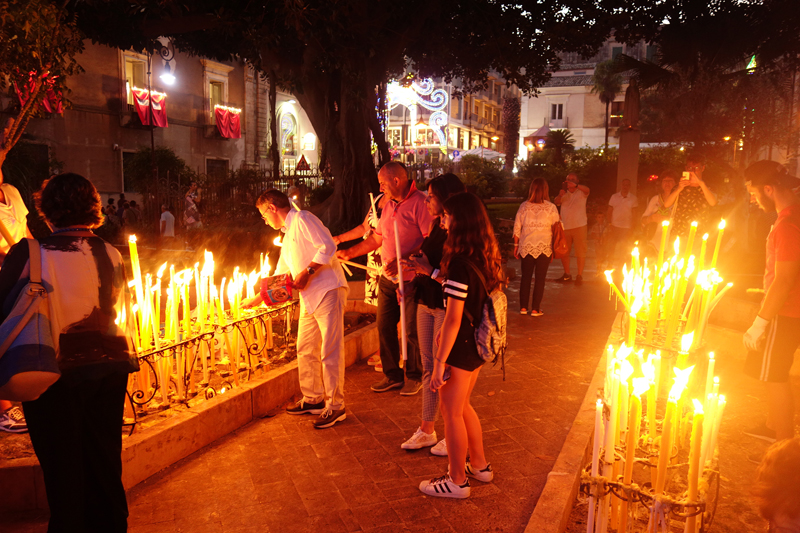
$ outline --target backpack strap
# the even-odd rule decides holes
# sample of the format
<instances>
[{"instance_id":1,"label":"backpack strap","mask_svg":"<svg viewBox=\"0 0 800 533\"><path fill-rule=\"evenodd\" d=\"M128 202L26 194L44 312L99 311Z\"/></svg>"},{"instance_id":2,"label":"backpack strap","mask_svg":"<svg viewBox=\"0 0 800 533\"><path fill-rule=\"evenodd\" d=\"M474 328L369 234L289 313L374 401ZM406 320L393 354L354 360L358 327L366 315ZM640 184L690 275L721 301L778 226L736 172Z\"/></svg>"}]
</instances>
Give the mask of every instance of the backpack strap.
<instances>
[{"instance_id":1,"label":"backpack strap","mask_svg":"<svg viewBox=\"0 0 800 533\"><path fill-rule=\"evenodd\" d=\"M483 288L487 295L487 297L491 297L486 284L485 278L476 265L470 259L463 258L462 261L466 264L475 272L479 279L481 283ZM463 311L469 322L474 329L474 318L470 312L465 305Z\"/></svg>"},{"instance_id":2,"label":"backpack strap","mask_svg":"<svg viewBox=\"0 0 800 533\"><path fill-rule=\"evenodd\" d=\"M30 267L29 284L35 284L40 286L36 288L28 287L27 290L32 291L31 294L36 295L17 323L0 345L0 358L4 355L14 341L32 317L37 311L42 300L46 292L44 288L41 284L41 257L39 243L36 239L25 239L28 241L30 257Z\"/></svg>"},{"instance_id":3,"label":"backpack strap","mask_svg":"<svg viewBox=\"0 0 800 533\"><path fill-rule=\"evenodd\" d=\"M35 239L25 239L28 241L30 269L29 279L31 283L41 284L41 254L39 242Z\"/></svg>"}]
</instances>

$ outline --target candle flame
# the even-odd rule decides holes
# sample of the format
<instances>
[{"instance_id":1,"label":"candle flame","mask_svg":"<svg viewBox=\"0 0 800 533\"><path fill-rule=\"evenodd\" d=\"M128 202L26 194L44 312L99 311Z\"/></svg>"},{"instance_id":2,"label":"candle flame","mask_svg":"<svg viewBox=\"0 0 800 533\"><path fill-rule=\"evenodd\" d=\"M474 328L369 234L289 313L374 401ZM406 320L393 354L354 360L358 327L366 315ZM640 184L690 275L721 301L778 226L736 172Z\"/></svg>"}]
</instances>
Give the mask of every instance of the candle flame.
<instances>
[{"instance_id":1,"label":"candle flame","mask_svg":"<svg viewBox=\"0 0 800 533\"><path fill-rule=\"evenodd\" d=\"M709 360L714 360L715 356L714 352L709 352Z\"/></svg>"},{"instance_id":2,"label":"candle flame","mask_svg":"<svg viewBox=\"0 0 800 533\"><path fill-rule=\"evenodd\" d=\"M691 224L692 227L696 228L698 226L698 222L697 221L693 221Z\"/></svg>"},{"instance_id":3,"label":"candle flame","mask_svg":"<svg viewBox=\"0 0 800 533\"><path fill-rule=\"evenodd\" d=\"M276 237L273 241L273 243L275 246L282 247L282 243L280 237Z\"/></svg>"},{"instance_id":4,"label":"candle flame","mask_svg":"<svg viewBox=\"0 0 800 533\"><path fill-rule=\"evenodd\" d=\"M596 407L602 407L603 403L602 399L597 399L596 402Z\"/></svg>"},{"instance_id":5,"label":"candle flame","mask_svg":"<svg viewBox=\"0 0 800 533\"><path fill-rule=\"evenodd\" d=\"M131 234L129 237L129 242L132 243L136 243L137 241L136 235L135 234Z\"/></svg>"},{"instance_id":6,"label":"candle flame","mask_svg":"<svg viewBox=\"0 0 800 533\"><path fill-rule=\"evenodd\" d=\"M612 276L613 270L608 270L604 271L605 276L609 284L613 284L613 280Z\"/></svg>"},{"instance_id":7,"label":"candle flame","mask_svg":"<svg viewBox=\"0 0 800 533\"><path fill-rule=\"evenodd\" d=\"M693 399L692 401L693 403L695 415L700 414L704 414L704 411L702 403L698 400L697 399Z\"/></svg>"},{"instance_id":8,"label":"candle flame","mask_svg":"<svg viewBox=\"0 0 800 533\"><path fill-rule=\"evenodd\" d=\"M669 399L677 401L688 384L689 377L694 367L694 365L685 369L679 369L676 367L672 367L675 374L674 384L670 391Z\"/></svg>"},{"instance_id":9,"label":"candle flame","mask_svg":"<svg viewBox=\"0 0 800 533\"><path fill-rule=\"evenodd\" d=\"M670 224L669 220L665 220L663 221L662 222L662 228L665 228L669 226Z\"/></svg>"},{"instance_id":10,"label":"candle flame","mask_svg":"<svg viewBox=\"0 0 800 533\"><path fill-rule=\"evenodd\" d=\"M631 305L631 309L630 312L631 316L636 316L638 312L639 312L643 305L643 301L637 297Z\"/></svg>"},{"instance_id":11,"label":"candle flame","mask_svg":"<svg viewBox=\"0 0 800 533\"><path fill-rule=\"evenodd\" d=\"M709 237L709 234L707 233L705 233L702 238L703 241L707 241Z\"/></svg>"},{"instance_id":12,"label":"candle flame","mask_svg":"<svg viewBox=\"0 0 800 533\"><path fill-rule=\"evenodd\" d=\"M726 225L726 221L723 219L722 219L719 224L718 227L719 230L721 230L725 229Z\"/></svg>"},{"instance_id":13,"label":"candle flame","mask_svg":"<svg viewBox=\"0 0 800 533\"><path fill-rule=\"evenodd\" d=\"M688 333L683 335L681 341L681 351L685 353L688 352L692 345L694 338L694 331Z\"/></svg>"},{"instance_id":14,"label":"candle flame","mask_svg":"<svg viewBox=\"0 0 800 533\"><path fill-rule=\"evenodd\" d=\"M643 362L641 366L641 370L648 382L653 383L655 382L655 366L652 361L654 358L654 354L649 354L647 361Z\"/></svg>"},{"instance_id":15,"label":"candle flame","mask_svg":"<svg viewBox=\"0 0 800 533\"><path fill-rule=\"evenodd\" d=\"M650 380L644 377L641 377L632 379L633 385L633 396L640 396L646 392L647 392L650 387Z\"/></svg>"},{"instance_id":16,"label":"candle flame","mask_svg":"<svg viewBox=\"0 0 800 533\"><path fill-rule=\"evenodd\" d=\"M713 383L718 386L720 381L718 376L714 376L713 381Z\"/></svg>"},{"instance_id":17,"label":"candle flame","mask_svg":"<svg viewBox=\"0 0 800 533\"><path fill-rule=\"evenodd\" d=\"M719 404L725 404L726 402L726 396L724 395L720 395L719 398Z\"/></svg>"},{"instance_id":18,"label":"candle flame","mask_svg":"<svg viewBox=\"0 0 800 533\"><path fill-rule=\"evenodd\" d=\"M680 254L680 237L676 237L673 247L674 248L674 252L676 256Z\"/></svg>"},{"instance_id":19,"label":"candle flame","mask_svg":"<svg viewBox=\"0 0 800 533\"><path fill-rule=\"evenodd\" d=\"M167 262L163 263L157 272L157 278L161 278L163 274L167 267Z\"/></svg>"},{"instance_id":20,"label":"candle flame","mask_svg":"<svg viewBox=\"0 0 800 533\"><path fill-rule=\"evenodd\" d=\"M627 382L634 371L632 364L626 359L621 362L620 371L620 378L622 382Z\"/></svg>"}]
</instances>

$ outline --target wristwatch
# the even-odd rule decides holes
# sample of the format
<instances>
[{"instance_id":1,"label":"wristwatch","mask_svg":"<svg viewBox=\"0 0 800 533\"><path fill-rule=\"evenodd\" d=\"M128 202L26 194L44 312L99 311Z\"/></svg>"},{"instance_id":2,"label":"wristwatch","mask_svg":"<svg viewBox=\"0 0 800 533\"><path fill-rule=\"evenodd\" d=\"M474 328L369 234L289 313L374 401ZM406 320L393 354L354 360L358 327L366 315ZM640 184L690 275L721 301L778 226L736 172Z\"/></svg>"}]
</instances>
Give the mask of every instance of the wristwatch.
<instances>
[{"instance_id":1,"label":"wristwatch","mask_svg":"<svg viewBox=\"0 0 800 533\"><path fill-rule=\"evenodd\" d=\"M312 267L308 267L306 270L309 275L310 276L314 274L316 270Z\"/></svg>"}]
</instances>

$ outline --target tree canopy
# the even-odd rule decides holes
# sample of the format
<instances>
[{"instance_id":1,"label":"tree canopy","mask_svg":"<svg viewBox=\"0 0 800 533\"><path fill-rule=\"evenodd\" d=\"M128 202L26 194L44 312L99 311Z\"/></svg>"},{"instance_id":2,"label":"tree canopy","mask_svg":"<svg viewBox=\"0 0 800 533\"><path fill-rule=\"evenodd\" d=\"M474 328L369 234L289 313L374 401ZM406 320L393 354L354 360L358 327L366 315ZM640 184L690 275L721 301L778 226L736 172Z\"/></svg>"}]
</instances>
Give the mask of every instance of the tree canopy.
<instances>
[{"instance_id":1,"label":"tree canopy","mask_svg":"<svg viewBox=\"0 0 800 533\"><path fill-rule=\"evenodd\" d=\"M369 149L372 136L379 147L382 162L390 158L375 108L382 95L375 89L406 72L458 81L465 93L485 85L490 74L496 72L509 84L516 84L523 92L532 93L549 78L549 71L558 65L558 51L573 51L592 55L611 29L600 5L593 0L525 1L508 3L479 0L409 0L402 2L381 0L299 1L198 0L191 3L169 0L78 0L75 5L83 31L95 41L114 46L142 49L152 47L155 36L172 36L178 49L220 60L239 58L249 62L295 96L308 115L320 139L322 166L328 165L335 179L335 192L324 214L327 221L360 222L368 192L377 189L376 175Z\"/></svg>"}]
</instances>

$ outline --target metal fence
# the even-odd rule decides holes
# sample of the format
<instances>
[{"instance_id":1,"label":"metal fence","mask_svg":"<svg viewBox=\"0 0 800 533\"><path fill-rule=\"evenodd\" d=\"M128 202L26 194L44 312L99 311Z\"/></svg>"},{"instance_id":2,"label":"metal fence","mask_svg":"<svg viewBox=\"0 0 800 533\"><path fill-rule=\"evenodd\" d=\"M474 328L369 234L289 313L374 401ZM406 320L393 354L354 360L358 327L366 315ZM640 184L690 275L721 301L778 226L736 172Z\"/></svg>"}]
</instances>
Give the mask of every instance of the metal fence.
<instances>
[{"instance_id":1,"label":"metal fence","mask_svg":"<svg viewBox=\"0 0 800 533\"><path fill-rule=\"evenodd\" d=\"M273 175L271 171L266 169L243 169L224 174L199 174L193 179L198 182L200 200L199 205L200 219L204 227L223 227L237 225L244 221L252 222L257 216L255 203L259 195L265 190L276 188L288 194L291 190L293 198L300 206L309 206L316 202L320 195L321 189L332 184L332 179L315 171ZM169 205L175 218L176 228L179 231L185 228L184 213L187 203L188 184L173 176L168 175L158 179L154 191L143 199L143 215L146 220L159 220L162 205Z\"/></svg>"}]
</instances>

